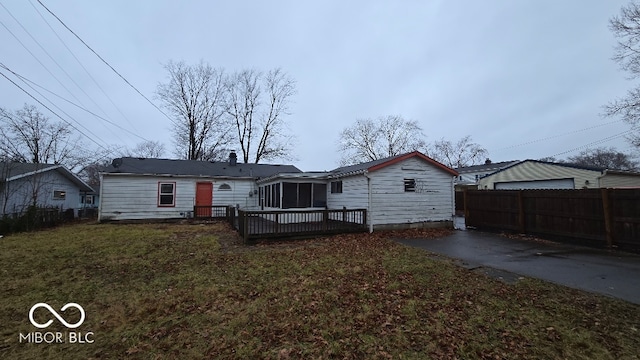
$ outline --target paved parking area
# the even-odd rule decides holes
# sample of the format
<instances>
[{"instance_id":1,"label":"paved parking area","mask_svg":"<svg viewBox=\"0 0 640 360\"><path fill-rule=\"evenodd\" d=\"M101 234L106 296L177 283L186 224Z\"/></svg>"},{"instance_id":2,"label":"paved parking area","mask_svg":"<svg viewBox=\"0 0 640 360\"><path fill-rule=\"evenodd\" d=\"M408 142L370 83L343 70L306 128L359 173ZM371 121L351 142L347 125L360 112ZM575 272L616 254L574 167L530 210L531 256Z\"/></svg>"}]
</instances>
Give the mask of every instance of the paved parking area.
<instances>
[{"instance_id":1,"label":"paved parking area","mask_svg":"<svg viewBox=\"0 0 640 360\"><path fill-rule=\"evenodd\" d=\"M474 231L465 231L457 230L450 236L437 239L420 239L398 240L398 242L462 261L465 267L473 268L482 267L507 271L508 272L541 279L570 287L620 298L633 303L640 304L640 255L600 249L596 249L544 241L508 238L497 234Z\"/></svg>"}]
</instances>

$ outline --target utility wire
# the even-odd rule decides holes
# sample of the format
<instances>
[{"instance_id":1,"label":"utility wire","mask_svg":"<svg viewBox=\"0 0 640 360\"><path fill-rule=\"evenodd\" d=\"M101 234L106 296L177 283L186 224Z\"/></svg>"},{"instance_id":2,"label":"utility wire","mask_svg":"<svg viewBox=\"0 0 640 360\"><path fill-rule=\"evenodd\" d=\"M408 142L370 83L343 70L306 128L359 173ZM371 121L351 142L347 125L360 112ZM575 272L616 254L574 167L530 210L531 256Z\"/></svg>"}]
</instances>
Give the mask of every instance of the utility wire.
<instances>
[{"instance_id":1,"label":"utility wire","mask_svg":"<svg viewBox=\"0 0 640 360\"><path fill-rule=\"evenodd\" d=\"M106 113L96 102L70 75L53 57L40 43L22 24L1 2L0 5L13 19L23 30L39 47L68 78L75 84L77 88L81 90L90 101L97 107L106 115ZM84 104L81 105L85 106Z\"/></svg>"},{"instance_id":2,"label":"utility wire","mask_svg":"<svg viewBox=\"0 0 640 360\"><path fill-rule=\"evenodd\" d=\"M35 60L60 84L75 100L81 103L81 102L63 83L49 70L47 66L43 64L37 56L30 50L26 46L4 23L0 21L0 23L22 46L26 51L30 53Z\"/></svg>"},{"instance_id":3,"label":"utility wire","mask_svg":"<svg viewBox=\"0 0 640 360\"><path fill-rule=\"evenodd\" d=\"M93 82L100 90L116 109L125 119L132 128L133 130L138 131L134 125L131 121L116 104L112 99L105 91L82 63L50 24L42 14L33 3L31 0L29 2L33 8L38 14L42 20L46 23L49 28L72 56L85 72Z\"/></svg>"},{"instance_id":4,"label":"utility wire","mask_svg":"<svg viewBox=\"0 0 640 360\"><path fill-rule=\"evenodd\" d=\"M76 104L69 100L43 87L10 69L5 65L0 62L0 67L10 72L15 76L24 82L29 86L41 96L44 97L41 93L31 87L31 85L35 86L64 101L104 121L140 139L145 141L149 141L149 140L123 127L118 124L111 121L81 106Z\"/></svg>"},{"instance_id":5,"label":"utility wire","mask_svg":"<svg viewBox=\"0 0 640 360\"><path fill-rule=\"evenodd\" d=\"M57 117L66 123L74 129L94 143L99 147L103 149L108 151L107 149L92 138L88 136L67 120L62 117L55 112L41 101L34 96L19 85L3 73L0 71L0 75L7 79L9 81L15 86L17 87L30 97Z\"/></svg>"},{"instance_id":6,"label":"utility wire","mask_svg":"<svg viewBox=\"0 0 640 360\"><path fill-rule=\"evenodd\" d=\"M565 151L552 155L552 157L556 157L557 156L562 155L579 150L590 147L590 146L600 144L623 136L629 133L629 131L632 131L640 129L640 128L636 127L635 127L620 133L604 138L595 141L575 148Z\"/></svg>"},{"instance_id":7,"label":"utility wire","mask_svg":"<svg viewBox=\"0 0 640 360\"><path fill-rule=\"evenodd\" d=\"M39 4L61 23L66 29L70 32L84 45L92 52L106 65L126 83L148 102L150 104L166 117L167 119L173 123L175 123L173 119L172 119L156 105L141 92L133 85L122 75L83 40L71 29L54 13L48 8L43 4L41 0L37 0Z\"/></svg>"},{"instance_id":8,"label":"utility wire","mask_svg":"<svg viewBox=\"0 0 640 360\"><path fill-rule=\"evenodd\" d=\"M513 148L532 144L543 141L549 140L568 135L570 135L581 132L608 125L624 121L625 120L621 119L605 123L604 123L585 128L580 129L564 133L555 135L549 137L541 138L522 143L501 148L494 150L497 151L505 150Z\"/></svg>"}]
</instances>

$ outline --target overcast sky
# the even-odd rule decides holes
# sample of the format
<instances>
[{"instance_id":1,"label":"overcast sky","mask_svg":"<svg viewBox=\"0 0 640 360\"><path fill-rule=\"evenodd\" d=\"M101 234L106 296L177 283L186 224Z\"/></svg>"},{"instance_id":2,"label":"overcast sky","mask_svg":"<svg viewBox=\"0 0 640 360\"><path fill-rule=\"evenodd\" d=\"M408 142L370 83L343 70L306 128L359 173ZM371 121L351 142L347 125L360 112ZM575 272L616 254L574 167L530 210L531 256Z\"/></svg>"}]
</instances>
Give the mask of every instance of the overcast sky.
<instances>
[{"instance_id":1,"label":"overcast sky","mask_svg":"<svg viewBox=\"0 0 640 360\"><path fill-rule=\"evenodd\" d=\"M562 158L573 155L586 147L613 146L623 151L632 150L622 135L631 127L617 119L600 117L602 105L625 94L632 85L611 59L615 42L607 23L628 1L541 0L427 1L132 1L41 0L44 4L143 94L159 105L154 97L157 85L167 78L163 65L170 60L195 64L201 60L231 72L247 67L265 71L279 66L297 82L297 88L288 122L297 139L292 163L304 170L329 170L338 166L337 143L340 131L359 118L395 115L420 122L429 142L442 138L456 140L467 135L487 149L493 162L551 156ZM35 0L1 0L0 5L0 62L32 82L109 120L98 119L40 88L43 98L4 69L0 70L86 134L87 149L114 145L132 147L143 139L162 141L167 148L166 157L174 157L170 121L101 62ZM0 76L0 106L12 110L37 102ZM57 120L55 116L38 105L45 114Z\"/></svg>"}]
</instances>

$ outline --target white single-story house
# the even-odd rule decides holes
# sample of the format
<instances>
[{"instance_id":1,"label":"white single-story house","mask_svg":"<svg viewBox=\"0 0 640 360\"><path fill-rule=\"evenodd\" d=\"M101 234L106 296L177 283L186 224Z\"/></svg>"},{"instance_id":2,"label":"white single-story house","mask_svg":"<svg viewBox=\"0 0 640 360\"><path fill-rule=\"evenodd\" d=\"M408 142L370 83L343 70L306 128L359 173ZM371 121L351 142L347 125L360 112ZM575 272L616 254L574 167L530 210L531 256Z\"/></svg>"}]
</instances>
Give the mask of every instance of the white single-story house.
<instances>
[{"instance_id":1,"label":"white single-story house","mask_svg":"<svg viewBox=\"0 0 640 360\"><path fill-rule=\"evenodd\" d=\"M292 165L237 164L235 153L231 154L229 162L206 162L198 161L130 158L115 159L112 167L101 175L99 220L155 219L187 217L196 204L231 205L247 210L275 210L288 211L322 209L367 209L367 222L371 230L386 227L430 225L450 226L454 212L453 182L458 173L419 152L418 151L360 164L338 168L327 172L302 172Z\"/></svg>"},{"instance_id":2,"label":"white single-story house","mask_svg":"<svg viewBox=\"0 0 640 360\"><path fill-rule=\"evenodd\" d=\"M62 165L7 162L0 162L0 216L12 214L20 214L32 205L45 208L73 209L76 217L83 195L94 192L92 188L76 175Z\"/></svg>"},{"instance_id":3,"label":"white single-story house","mask_svg":"<svg viewBox=\"0 0 640 360\"><path fill-rule=\"evenodd\" d=\"M640 187L640 173L612 170L596 167L564 163L557 163L534 160L524 160L502 169L479 180L479 189L496 190L529 189L575 189L598 188Z\"/></svg>"},{"instance_id":4,"label":"white single-story house","mask_svg":"<svg viewBox=\"0 0 640 360\"><path fill-rule=\"evenodd\" d=\"M244 209L258 209L258 191L255 180L282 172L294 173L301 171L292 165L246 164L237 162L236 154L232 153L228 162L213 162L190 160L178 160L129 157L114 159L111 166L101 173L100 199L98 221L117 220L165 219L187 218L193 215L194 206L233 206Z\"/></svg>"},{"instance_id":5,"label":"white single-story house","mask_svg":"<svg viewBox=\"0 0 640 360\"><path fill-rule=\"evenodd\" d=\"M417 151L409 153L345 167L341 167L328 172L295 173L295 174L282 173L257 181L262 201L260 205L266 210L293 209L326 209L367 209L367 222L369 229L437 225L449 226L455 211L454 206L453 186L454 179L458 174L453 170Z\"/></svg>"}]
</instances>

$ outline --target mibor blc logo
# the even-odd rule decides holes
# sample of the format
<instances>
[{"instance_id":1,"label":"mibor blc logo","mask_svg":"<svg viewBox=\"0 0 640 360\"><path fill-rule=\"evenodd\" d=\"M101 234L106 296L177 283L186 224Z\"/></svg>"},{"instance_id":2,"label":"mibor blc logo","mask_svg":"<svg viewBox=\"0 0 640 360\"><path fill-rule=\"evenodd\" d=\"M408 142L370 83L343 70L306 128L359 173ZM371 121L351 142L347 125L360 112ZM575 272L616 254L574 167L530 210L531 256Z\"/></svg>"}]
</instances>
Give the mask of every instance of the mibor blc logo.
<instances>
[{"instance_id":1,"label":"mibor blc logo","mask_svg":"<svg viewBox=\"0 0 640 360\"><path fill-rule=\"evenodd\" d=\"M62 332L40 332L36 331L25 334L19 333L19 342L36 343L76 343L81 344L94 342L94 332L88 332L85 333L72 331ZM34 319L34 314L37 309L41 308L45 309L64 326L69 329L75 329L81 326L85 319L85 312L82 306L76 303L67 303L59 310L64 313L68 308L74 308L78 310L80 314L80 319L75 323L69 323L52 307L46 303L37 303L31 307L28 316L29 320L33 326L40 329L44 329L50 326L54 321L54 319L50 319L44 323L40 323Z\"/></svg>"}]
</instances>

